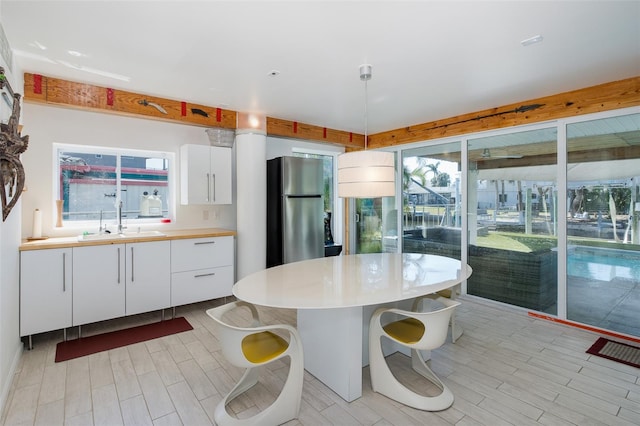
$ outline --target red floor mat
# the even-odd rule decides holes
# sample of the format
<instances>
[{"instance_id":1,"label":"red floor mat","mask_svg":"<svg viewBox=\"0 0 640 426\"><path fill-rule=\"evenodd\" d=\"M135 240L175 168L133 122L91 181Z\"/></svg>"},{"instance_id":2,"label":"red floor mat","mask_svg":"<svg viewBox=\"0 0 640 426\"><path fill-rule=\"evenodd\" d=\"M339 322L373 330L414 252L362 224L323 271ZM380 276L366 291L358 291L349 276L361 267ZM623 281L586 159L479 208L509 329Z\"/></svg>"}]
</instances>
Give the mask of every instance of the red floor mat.
<instances>
[{"instance_id":1,"label":"red floor mat","mask_svg":"<svg viewBox=\"0 0 640 426\"><path fill-rule=\"evenodd\" d=\"M103 351L141 342L165 336L194 329L184 317L179 317L173 319L135 327L82 338L57 343L55 362L61 362Z\"/></svg>"},{"instance_id":2,"label":"red floor mat","mask_svg":"<svg viewBox=\"0 0 640 426\"><path fill-rule=\"evenodd\" d=\"M586 352L590 354L615 361L638 368L640 368L640 347L633 346L625 343L613 341L605 338L600 337Z\"/></svg>"}]
</instances>

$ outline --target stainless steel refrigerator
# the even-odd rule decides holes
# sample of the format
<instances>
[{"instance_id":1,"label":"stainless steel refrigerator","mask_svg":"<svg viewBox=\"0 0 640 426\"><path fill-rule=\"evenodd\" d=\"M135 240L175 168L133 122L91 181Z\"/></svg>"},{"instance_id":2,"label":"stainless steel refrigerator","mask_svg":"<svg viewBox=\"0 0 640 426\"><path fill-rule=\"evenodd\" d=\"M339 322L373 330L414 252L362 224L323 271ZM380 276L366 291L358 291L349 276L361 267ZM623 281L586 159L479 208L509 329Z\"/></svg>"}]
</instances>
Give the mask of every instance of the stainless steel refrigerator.
<instances>
[{"instance_id":1,"label":"stainless steel refrigerator","mask_svg":"<svg viewBox=\"0 0 640 426\"><path fill-rule=\"evenodd\" d=\"M318 159L285 156L267 160L267 245L266 262L268 267L324 256L324 236L323 167L322 160Z\"/></svg>"}]
</instances>

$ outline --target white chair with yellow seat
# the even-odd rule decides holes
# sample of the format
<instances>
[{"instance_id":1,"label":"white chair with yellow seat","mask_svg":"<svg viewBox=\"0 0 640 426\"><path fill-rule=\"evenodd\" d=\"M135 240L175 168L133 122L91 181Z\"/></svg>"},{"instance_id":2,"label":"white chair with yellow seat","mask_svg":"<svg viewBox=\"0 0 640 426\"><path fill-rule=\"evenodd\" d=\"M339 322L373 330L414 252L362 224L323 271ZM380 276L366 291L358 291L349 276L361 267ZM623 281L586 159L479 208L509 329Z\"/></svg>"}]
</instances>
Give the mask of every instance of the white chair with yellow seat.
<instances>
[{"instance_id":1,"label":"white chair with yellow seat","mask_svg":"<svg viewBox=\"0 0 640 426\"><path fill-rule=\"evenodd\" d=\"M442 297L436 300L445 307L432 311L424 312L409 311L393 308L378 308L371 317L369 332L369 362L371 381L373 390L403 404L415 408L428 411L438 411L446 409L453 404L454 398L452 393L428 366L421 351L428 351L442 346L446 340L449 322L455 309L461 303ZM433 396L420 395L406 387L394 376L385 359L381 338L386 338L398 344L411 349L411 367L419 374L434 384L441 390L440 394ZM421 297L414 302L414 306L423 301Z\"/></svg>"},{"instance_id":2,"label":"white chair with yellow seat","mask_svg":"<svg viewBox=\"0 0 640 426\"><path fill-rule=\"evenodd\" d=\"M214 419L217 425L278 425L296 418L299 414L304 374L303 349L299 334L295 328L287 324L261 325L256 307L246 302L236 301L205 311L216 322L216 336L219 340L223 354L230 364L247 369L233 389L223 398L215 408ZM255 385L259 377L259 367L288 356L290 360L289 372L284 385L275 401L269 406L254 416L244 419L239 419L230 415L226 408L229 402ZM234 326L223 320L223 316L229 311L246 306L251 312L253 323L248 327Z\"/></svg>"},{"instance_id":3,"label":"white chair with yellow seat","mask_svg":"<svg viewBox=\"0 0 640 426\"><path fill-rule=\"evenodd\" d=\"M461 293L461 284L457 284L457 285L451 288L443 290L431 295L425 296L431 299L435 300L439 297L447 298L452 300L456 300ZM451 337L452 343L455 343L458 338L463 334L463 329L460 325L456 324L456 315L455 310L451 317L450 323L451 331ZM414 304L413 311L419 311Z\"/></svg>"}]
</instances>

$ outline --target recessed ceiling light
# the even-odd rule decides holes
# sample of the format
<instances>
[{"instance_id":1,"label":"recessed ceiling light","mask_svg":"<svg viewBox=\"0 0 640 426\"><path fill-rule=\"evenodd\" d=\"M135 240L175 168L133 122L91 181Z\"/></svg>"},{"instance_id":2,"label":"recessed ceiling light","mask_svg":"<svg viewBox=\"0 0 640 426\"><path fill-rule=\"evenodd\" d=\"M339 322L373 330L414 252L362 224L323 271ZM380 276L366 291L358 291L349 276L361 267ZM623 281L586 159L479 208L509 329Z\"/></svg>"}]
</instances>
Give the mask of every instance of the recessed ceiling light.
<instances>
[{"instance_id":1,"label":"recessed ceiling light","mask_svg":"<svg viewBox=\"0 0 640 426\"><path fill-rule=\"evenodd\" d=\"M47 47L42 44L36 40L29 44L29 45L37 48L41 50L47 50Z\"/></svg>"},{"instance_id":2,"label":"recessed ceiling light","mask_svg":"<svg viewBox=\"0 0 640 426\"><path fill-rule=\"evenodd\" d=\"M525 39L520 42L522 46L528 46L533 44L538 43L543 41L543 37L540 35L535 35L535 36Z\"/></svg>"},{"instance_id":3,"label":"recessed ceiling light","mask_svg":"<svg viewBox=\"0 0 640 426\"><path fill-rule=\"evenodd\" d=\"M273 69L275 70L273 70L269 71L267 75L271 77L275 77L279 75L281 71Z\"/></svg>"},{"instance_id":4,"label":"recessed ceiling light","mask_svg":"<svg viewBox=\"0 0 640 426\"><path fill-rule=\"evenodd\" d=\"M105 77L119 80L128 82L132 79L130 77L118 74L105 71L71 63L62 60L58 60L57 63L67 67L81 71L90 73L98 75Z\"/></svg>"},{"instance_id":5,"label":"recessed ceiling light","mask_svg":"<svg viewBox=\"0 0 640 426\"><path fill-rule=\"evenodd\" d=\"M53 64L57 63L55 61L43 55L30 52L23 51L15 48L14 53L17 56L36 60Z\"/></svg>"}]
</instances>

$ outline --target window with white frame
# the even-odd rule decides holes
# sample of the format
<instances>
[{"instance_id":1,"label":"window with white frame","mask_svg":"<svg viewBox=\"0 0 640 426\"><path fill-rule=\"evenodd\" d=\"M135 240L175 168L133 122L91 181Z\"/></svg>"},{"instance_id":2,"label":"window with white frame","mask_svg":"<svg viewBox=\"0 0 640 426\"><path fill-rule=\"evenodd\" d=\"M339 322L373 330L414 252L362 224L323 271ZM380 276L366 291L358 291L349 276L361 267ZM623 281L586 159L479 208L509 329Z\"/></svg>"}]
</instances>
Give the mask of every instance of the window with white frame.
<instances>
[{"instance_id":1,"label":"window with white frame","mask_svg":"<svg viewBox=\"0 0 640 426\"><path fill-rule=\"evenodd\" d=\"M66 223L77 223L91 221L100 221L106 225L117 220L118 207L121 206L122 218L123 222L146 223L160 222L164 218L171 217L172 186L170 182L174 153L56 144L54 148L54 157L56 162L54 187L56 199L63 201L62 220Z\"/></svg>"}]
</instances>

